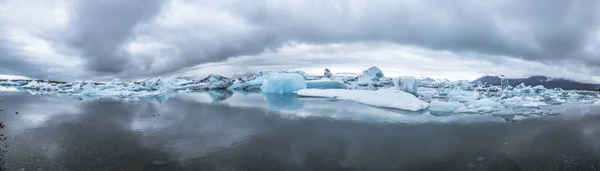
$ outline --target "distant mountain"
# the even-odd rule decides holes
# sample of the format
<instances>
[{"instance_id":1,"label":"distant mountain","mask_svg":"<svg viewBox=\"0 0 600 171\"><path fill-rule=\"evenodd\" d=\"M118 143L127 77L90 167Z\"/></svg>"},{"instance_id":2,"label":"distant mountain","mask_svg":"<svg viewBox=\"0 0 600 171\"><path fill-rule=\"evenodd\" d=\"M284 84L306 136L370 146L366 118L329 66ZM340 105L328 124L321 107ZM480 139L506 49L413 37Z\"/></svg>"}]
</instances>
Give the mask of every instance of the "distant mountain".
<instances>
[{"instance_id":1,"label":"distant mountain","mask_svg":"<svg viewBox=\"0 0 600 171\"><path fill-rule=\"evenodd\" d=\"M561 88L567 90L585 90L600 91L600 84L596 84L582 83L575 81L570 80L561 78L555 79L557 78L551 78L544 76L534 76L527 78L509 78L509 84L513 87L523 82L527 86L532 85L530 86L542 85L547 88ZM476 83L480 81L483 83L486 83L490 85L500 85L500 77L496 76L485 76L475 80L471 83Z\"/></svg>"}]
</instances>

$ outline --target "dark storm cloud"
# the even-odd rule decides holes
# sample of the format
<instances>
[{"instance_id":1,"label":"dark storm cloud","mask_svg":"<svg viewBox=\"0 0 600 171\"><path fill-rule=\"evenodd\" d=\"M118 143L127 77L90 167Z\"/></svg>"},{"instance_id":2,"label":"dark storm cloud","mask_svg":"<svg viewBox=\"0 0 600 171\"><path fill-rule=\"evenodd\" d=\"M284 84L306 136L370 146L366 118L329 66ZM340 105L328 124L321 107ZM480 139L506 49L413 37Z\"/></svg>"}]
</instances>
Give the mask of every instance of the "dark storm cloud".
<instances>
[{"instance_id":1,"label":"dark storm cloud","mask_svg":"<svg viewBox=\"0 0 600 171\"><path fill-rule=\"evenodd\" d=\"M295 11L289 12L271 9L265 4L257 10L250 10L245 15L254 23L270 30L277 37L298 41L318 43L323 43L357 41L389 41L401 44L421 46L427 48L457 52L474 52L492 55L499 55L519 57L532 60L548 60L553 59L576 58L585 59L579 56L594 55L583 52L589 38L593 36L598 28L598 1L548 1L544 0L522 1L504 1L500 2L486 1L454 1L416 1L412 3L389 3L393 1L374 1L363 4L360 16L355 17L343 7L339 10L340 1L311 2ZM598 57L586 59L598 61Z\"/></svg>"},{"instance_id":2,"label":"dark storm cloud","mask_svg":"<svg viewBox=\"0 0 600 171\"><path fill-rule=\"evenodd\" d=\"M222 60L232 56L257 54L266 49L274 49L287 42L297 42L321 44L355 42L386 42L423 47L430 49L472 54L480 59L486 56L507 56L556 64L564 60L585 63L594 68L598 68L600 61L599 53L585 52L585 47L594 42L600 19L595 9L599 7L598 1L589 0L575 1L549 1L543 0L521 1L461 1L457 0L443 1L407 1L403 2L384 0L365 1L361 4L355 4L362 1L295 1L288 3L259 0L245 5L207 1L200 3L223 11L238 18L254 29L241 34L226 34L218 32L205 32L206 35L217 34L212 38L196 38L187 35L185 40L178 40L176 44L182 45L183 53L178 57L180 62L174 63L165 69L169 71L202 63ZM220 27L216 22L212 27ZM497 60L502 58L488 59Z\"/></svg>"},{"instance_id":3,"label":"dark storm cloud","mask_svg":"<svg viewBox=\"0 0 600 171\"><path fill-rule=\"evenodd\" d=\"M146 21L154 17L159 12L163 1L161 0L99 0L89 1L86 0L77 2L73 16L74 21L72 26L77 34L77 37L72 46L82 52L82 56L87 59L87 63L91 70L103 73L117 73L122 71L130 63L131 58L127 52L120 50L125 41L131 36L132 30L138 23Z\"/></svg>"}]
</instances>

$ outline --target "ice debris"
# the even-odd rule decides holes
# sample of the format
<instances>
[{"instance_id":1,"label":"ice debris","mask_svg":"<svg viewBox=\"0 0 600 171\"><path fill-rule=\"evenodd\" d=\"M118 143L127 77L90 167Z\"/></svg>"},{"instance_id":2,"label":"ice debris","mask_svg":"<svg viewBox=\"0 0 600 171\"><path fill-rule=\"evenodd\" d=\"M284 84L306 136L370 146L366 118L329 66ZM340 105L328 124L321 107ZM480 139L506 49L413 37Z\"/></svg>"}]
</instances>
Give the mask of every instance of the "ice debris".
<instances>
[{"instance_id":1,"label":"ice debris","mask_svg":"<svg viewBox=\"0 0 600 171\"><path fill-rule=\"evenodd\" d=\"M320 97L335 98L335 99L352 101L364 104L381 107L392 108L411 111L418 111L423 110L429 107L429 104L425 102L420 100L413 95L400 90L396 90L395 88L388 88L390 89L376 90L378 91L362 90L331 89L324 90L322 89L304 89L297 92L299 96Z\"/></svg>"}]
</instances>

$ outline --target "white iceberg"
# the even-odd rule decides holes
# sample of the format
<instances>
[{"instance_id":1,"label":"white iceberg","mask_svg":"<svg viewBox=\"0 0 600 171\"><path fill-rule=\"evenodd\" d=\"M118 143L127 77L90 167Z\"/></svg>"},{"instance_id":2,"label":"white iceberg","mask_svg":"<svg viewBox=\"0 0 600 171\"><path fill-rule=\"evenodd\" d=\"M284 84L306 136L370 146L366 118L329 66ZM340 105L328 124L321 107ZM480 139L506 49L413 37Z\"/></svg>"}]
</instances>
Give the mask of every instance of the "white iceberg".
<instances>
[{"instance_id":1,"label":"white iceberg","mask_svg":"<svg viewBox=\"0 0 600 171\"><path fill-rule=\"evenodd\" d=\"M431 114L437 116L441 116L450 115L454 113L457 109L467 107L463 104L458 102L445 102L438 100L433 100L430 104L430 106L428 110L430 113Z\"/></svg>"},{"instance_id":2,"label":"white iceberg","mask_svg":"<svg viewBox=\"0 0 600 171\"><path fill-rule=\"evenodd\" d=\"M390 89L378 90L379 91L361 90L330 89L322 90L324 89L307 89L301 90L297 92L299 96L318 97L324 97L352 101L368 105L412 111L418 111L423 110L429 107L429 104L417 98L413 95L397 89L391 88Z\"/></svg>"},{"instance_id":3,"label":"white iceberg","mask_svg":"<svg viewBox=\"0 0 600 171\"><path fill-rule=\"evenodd\" d=\"M306 81L302 75L295 73L272 73L267 76L263 81L261 88L263 93L294 93L299 90L304 89L307 87Z\"/></svg>"},{"instance_id":4,"label":"white iceberg","mask_svg":"<svg viewBox=\"0 0 600 171\"><path fill-rule=\"evenodd\" d=\"M379 84L379 79L383 77L384 76L382 72L379 68L375 67L372 67L362 72L362 74L357 78L356 83L360 86L366 86L370 84L374 85Z\"/></svg>"}]
</instances>

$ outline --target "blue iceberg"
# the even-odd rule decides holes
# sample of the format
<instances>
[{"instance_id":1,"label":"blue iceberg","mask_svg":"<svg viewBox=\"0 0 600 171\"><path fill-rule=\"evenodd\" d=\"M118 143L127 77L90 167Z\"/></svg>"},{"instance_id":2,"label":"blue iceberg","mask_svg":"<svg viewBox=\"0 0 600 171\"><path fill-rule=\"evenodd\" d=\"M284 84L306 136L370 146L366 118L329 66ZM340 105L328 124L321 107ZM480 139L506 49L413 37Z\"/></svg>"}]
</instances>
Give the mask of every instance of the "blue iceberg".
<instances>
[{"instance_id":1,"label":"blue iceberg","mask_svg":"<svg viewBox=\"0 0 600 171\"><path fill-rule=\"evenodd\" d=\"M342 82L333 80L326 78L321 78L323 79L308 81L306 82L307 86L306 88L311 89L348 89L348 85Z\"/></svg>"},{"instance_id":2,"label":"blue iceberg","mask_svg":"<svg viewBox=\"0 0 600 171\"><path fill-rule=\"evenodd\" d=\"M297 73L271 73L264 79L262 84L261 89L263 93L295 93L299 90L304 89L308 86L307 85L306 81L303 76Z\"/></svg>"}]
</instances>

